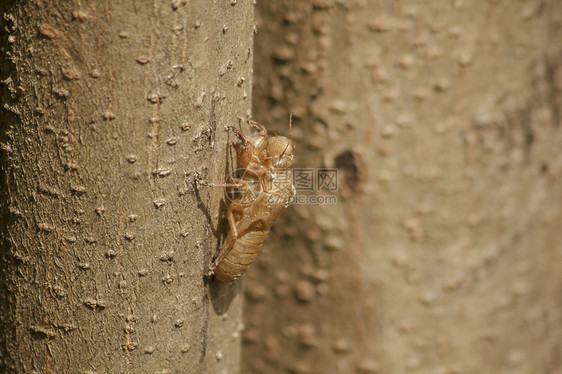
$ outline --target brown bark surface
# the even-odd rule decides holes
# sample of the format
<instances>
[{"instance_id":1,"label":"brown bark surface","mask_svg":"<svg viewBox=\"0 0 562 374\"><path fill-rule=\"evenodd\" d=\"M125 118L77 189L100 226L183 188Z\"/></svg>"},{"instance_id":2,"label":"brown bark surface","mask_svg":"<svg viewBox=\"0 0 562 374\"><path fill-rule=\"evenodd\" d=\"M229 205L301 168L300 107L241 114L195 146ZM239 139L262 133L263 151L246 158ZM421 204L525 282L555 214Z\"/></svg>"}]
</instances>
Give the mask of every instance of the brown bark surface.
<instances>
[{"instance_id":1,"label":"brown bark surface","mask_svg":"<svg viewBox=\"0 0 562 374\"><path fill-rule=\"evenodd\" d=\"M294 114L297 168L339 167L338 205L291 206L274 227L258 263L245 277L246 294L243 373L560 373L562 369L561 345L562 295L562 128L560 110L562 103L562 9L558 1L497 2L341 1L323 0L305 1L259 1L257 12L254 118L284 134L289 111Z\"/></svg>"},{"instance_id":2,"label":"brown bark surface","mask_svg":"<svg viewBox=\"0 0 562 374\"><path fill-rule=\"evenodd\" d=\"M1 72L2 86L1 156L2 192L0 287L0 372L19 373L203 373L238 372L241 319L239 284L214 286L204 282L204 273L224 229L218 223L223 191L193 187L195 175L220 183L228 169L228 142L232 139L223 128L249 116L252 78L253 6L252 1L177 1L158 2L128 1L34 1L2 2Z\"/></svg>"}]
</instances>

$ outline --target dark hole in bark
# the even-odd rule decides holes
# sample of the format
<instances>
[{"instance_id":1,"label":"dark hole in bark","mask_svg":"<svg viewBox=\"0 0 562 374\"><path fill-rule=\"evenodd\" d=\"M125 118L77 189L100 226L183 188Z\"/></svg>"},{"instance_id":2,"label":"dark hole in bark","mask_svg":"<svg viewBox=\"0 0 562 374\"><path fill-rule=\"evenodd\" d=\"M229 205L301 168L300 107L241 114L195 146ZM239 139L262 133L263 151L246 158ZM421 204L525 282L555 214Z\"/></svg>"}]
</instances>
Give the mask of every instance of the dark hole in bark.
<instances>
[{"instance_id":1,"label":"dark hole in bark","mask_svg":"<svg viewBox=\"0 0 562 374\"><path fill-rule=\"evenodd\" d=\"M335 165L343 179L347 187L354 192L361 192L365 177L365 168L363 160L357 153L347 150L338 155L335 160Z\"/></svg>"}]
</instances>

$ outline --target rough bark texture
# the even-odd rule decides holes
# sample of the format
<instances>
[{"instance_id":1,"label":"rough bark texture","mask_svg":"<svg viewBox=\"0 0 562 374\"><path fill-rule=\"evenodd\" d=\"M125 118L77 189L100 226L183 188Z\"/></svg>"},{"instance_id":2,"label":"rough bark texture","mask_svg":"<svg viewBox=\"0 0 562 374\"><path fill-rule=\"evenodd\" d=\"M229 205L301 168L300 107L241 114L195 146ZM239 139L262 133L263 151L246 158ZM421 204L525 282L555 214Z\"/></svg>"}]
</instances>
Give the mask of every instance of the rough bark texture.
<instances>
[{"instance_id":1,"label":"rough bark texture","mask_svg":"<svg viewBox=\"0 0 562 374\"><path fill-rule=\"evenodd\" d=\"M243 366L244 373L561 373L562 261L562 128L560 110L562 103L562 8L559 1L508 1L468 2L286 0L258 2L257 15L254 117L284 133L287 115L293 111L298 167L339 167L340 174L337 206L296 206L289 209L275 227L257 266L247 273ZM346 251L356 258L365 271L356 265Z\"/></svg>"},{"instance_id":2,"label":"rough bark texture","mask_svg":"<svg viewBox=\"0 0 562 374\"><path fill-rule=\"evenodd\" d=\"M2 156L2 217L0 372L29 373L134 373L149 372L202 373L238 372L241 308L238 284L215 286L204 282L204 273L224 228L219 219L223 191L193 188L196 172L211 181L224 181L231 137L222 128L249 116L251 92L253 5L251 1L179 1L148 2L140 1L54 1L3 1L1 80L3 84L1 136Z\"/></svg>"}]
</instances>

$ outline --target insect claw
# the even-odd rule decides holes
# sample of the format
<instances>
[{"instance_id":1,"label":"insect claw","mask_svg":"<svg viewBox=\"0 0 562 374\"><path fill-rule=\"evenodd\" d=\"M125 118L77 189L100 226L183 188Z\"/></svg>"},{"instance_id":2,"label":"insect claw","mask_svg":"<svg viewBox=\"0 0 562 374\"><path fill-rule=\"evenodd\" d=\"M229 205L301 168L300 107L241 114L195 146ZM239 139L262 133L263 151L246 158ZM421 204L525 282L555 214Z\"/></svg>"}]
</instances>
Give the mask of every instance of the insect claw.
<instances>
[{"instance_id":1,"label":"insect claw","mask_svg":"<svg viewBox=\"0 0 562 374\"><path fill-rule=\"evenodd\" d=\"M206 187L212 187L210 188L216 187L220 187L220 185L217 185L212 182L202 178L200 175L196 175L193 180L194 185L197 187L197 186Z\"/></svg>"},{"instance_id":2,"label":"insect claw","mask_svg":"<svg viewBox=\"0 0 562 374\"><path fill-rule=\"evenodd\" d=\"M211 277L213 276L215 272L216 266L214 262L212 262L209 266L204 276Z\"/></svg>"},{"instance_id":3,"label":"insect claw","mask_svg":"<svg viewBox=\"0 0 562 374\"><path fill-rule=\"evenodd\" d=\"M228 129L232 130L235 134L242 142L245 147L248 143L247 139L244 136L244 135L233 126L227 126Z\"/></svg>"},{"instance_id":4,"label":"insect claw","mask_svg":"<svg viewBox=\"0 0 562 374\"><path fill-rule=\"evenodd\" d=\"M194 177L192 182L195 189L199 186L203 187L207 187L212 185L212 183L203 179L201 175L197 172Z\"/></svg>"},{"instance_id":5,"label":"insect claw","mask_svg":"<svg viewBox=\"0 0 562 374\"><path fill-rule=\"evenodd\" d=\"M247 123L251 126L257 128L260 134L260 135L264 136L268 133L267 132L264 126L257 122L256 121L248 120Z\"/></svg>"}]
</instances>

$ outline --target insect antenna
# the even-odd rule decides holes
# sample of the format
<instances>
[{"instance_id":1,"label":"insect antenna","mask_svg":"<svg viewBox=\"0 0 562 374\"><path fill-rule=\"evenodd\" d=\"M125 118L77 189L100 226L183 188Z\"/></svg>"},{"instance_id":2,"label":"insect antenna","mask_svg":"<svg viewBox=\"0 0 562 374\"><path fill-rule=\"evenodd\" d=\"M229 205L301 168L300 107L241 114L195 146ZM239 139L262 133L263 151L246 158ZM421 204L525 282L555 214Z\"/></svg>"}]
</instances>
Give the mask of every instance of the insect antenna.
<instances>
[{"instance_id":1,"label":"insect antenna","mask_svg":"<svg viewBox=\"0 0 562 374\"><path fill-rule=\"evenodd\" d=\"M292 113L290 113L289 124L289 137L292 141Z\"/></svg>"}]
</instances>

